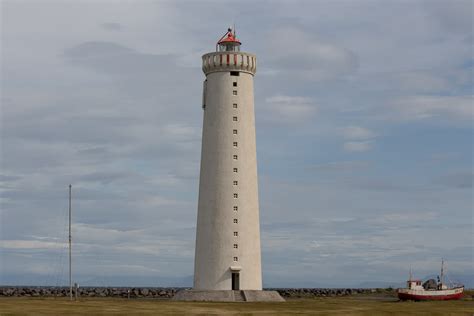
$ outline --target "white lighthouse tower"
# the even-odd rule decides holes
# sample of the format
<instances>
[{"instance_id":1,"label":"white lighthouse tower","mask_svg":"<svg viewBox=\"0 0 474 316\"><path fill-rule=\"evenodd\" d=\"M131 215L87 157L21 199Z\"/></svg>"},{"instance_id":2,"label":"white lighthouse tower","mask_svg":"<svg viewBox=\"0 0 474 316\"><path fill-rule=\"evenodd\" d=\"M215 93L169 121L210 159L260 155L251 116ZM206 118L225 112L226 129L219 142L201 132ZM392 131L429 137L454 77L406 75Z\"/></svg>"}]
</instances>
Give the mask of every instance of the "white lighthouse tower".
<instances>
[{"instance_id":1,"label":"white lighthouse tower","mask_svg":"<svg viewBox=\"0 0 474 316\"><path fill-rule=\"evenodd\" d=\"M256 69L256 55L240 52L240 43L230 29L217 44L217 51L203 56L203 70L205 74L203 101L204 115L196 242L195 261L194 288L201 290L262 290L257 170L253 82Z\"/></svg>"},{"instance_id":2,"label":"white lighthouse tower","mask_svg":"<svg viewBox=\"0 0 474 316\"><path fill-rule=\"evenodd\" d=\"M198 209L193 290L179 292L174 299L180 300L251 301L267 300L276 301L284 300L276 292L262 291L260 233L256 147L253 80L256 70L256 55L240 51L241 43L232 30L228 29L227 33L216 43L216 51L202 56L202 68L206 77L203 87L203 109L204 113Z\"/></svg>"}]
</instances>

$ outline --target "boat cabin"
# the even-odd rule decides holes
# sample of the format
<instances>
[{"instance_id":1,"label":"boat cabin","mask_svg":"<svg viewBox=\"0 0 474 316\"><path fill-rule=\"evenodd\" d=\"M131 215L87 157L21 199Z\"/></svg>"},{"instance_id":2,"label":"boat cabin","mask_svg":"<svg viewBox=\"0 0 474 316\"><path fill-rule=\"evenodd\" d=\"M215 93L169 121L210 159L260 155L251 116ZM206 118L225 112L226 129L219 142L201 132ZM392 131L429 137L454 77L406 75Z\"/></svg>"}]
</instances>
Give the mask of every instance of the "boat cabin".
<instances>
[{"instance_id":1,"label":"boat cabin","mask_svg":"<svg viewBox=\"0 0 474 316\"><path fill-rule=\"evenodd\" d=\"M414 289L412 290L419 289L423 290L422 281L420 280L409 280L408 279L407 284L408 289Z\"/></svg>"},{"instance_id":2,"label":"boat cabin","mask_svg":"<svg viewBox=\"0 0 474 316\"><path fill-rule=\"evenodd\" d=\"M441 290L445 290L449 289L448 286L442 283L438 284L438 289Z\"/></svg>"}]
</instances>

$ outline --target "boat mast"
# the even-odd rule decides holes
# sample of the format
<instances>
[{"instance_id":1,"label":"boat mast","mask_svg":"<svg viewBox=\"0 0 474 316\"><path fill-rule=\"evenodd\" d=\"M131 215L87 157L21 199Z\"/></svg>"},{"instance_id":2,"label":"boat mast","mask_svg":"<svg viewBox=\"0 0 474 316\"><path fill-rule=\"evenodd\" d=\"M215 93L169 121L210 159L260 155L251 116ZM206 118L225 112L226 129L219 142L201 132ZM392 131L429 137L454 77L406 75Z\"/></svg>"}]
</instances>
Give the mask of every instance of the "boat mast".
<instances>
[{"instance_id":1,"label":"boat mast","mask_svg":"<svg viewBox=\"0 0 474 316\"><path fill-rule=\"evenodd\" d=\"M441 269L440 282L441 284L445 283L443 282L444 272L444 259L442 259Z\"/></svg>"},{"instance_id":2,"label":"boat mast","mask_svg":"<svg viewBox=\"0 0 474 316\"><path fill-rule=\"evenodd\" d=\"M72 287L72 247L71 249L72 244L71 225L71 194L72 186L70 183L69 188L69 274L70 298L71 302L73 300Z\"/></svg>"}]
</instances>

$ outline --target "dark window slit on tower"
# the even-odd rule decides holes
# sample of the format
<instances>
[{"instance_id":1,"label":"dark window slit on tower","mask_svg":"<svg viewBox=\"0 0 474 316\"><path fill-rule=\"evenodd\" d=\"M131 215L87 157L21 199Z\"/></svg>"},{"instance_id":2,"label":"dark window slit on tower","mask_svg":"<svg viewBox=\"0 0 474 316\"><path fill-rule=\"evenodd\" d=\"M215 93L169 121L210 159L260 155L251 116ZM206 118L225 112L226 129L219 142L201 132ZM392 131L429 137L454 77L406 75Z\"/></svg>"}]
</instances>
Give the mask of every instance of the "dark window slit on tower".
<instances>
[{"instance_id":1,"label":"dark window slit on tower","mask_svg":"<svg viewBox=\"0 0 474 316\"><path fill-rule=\"evenodd\" d=\"M231 71L230 74L232 76L238 76L241 74L237 71Z\"/></svg>"}]
</instances>

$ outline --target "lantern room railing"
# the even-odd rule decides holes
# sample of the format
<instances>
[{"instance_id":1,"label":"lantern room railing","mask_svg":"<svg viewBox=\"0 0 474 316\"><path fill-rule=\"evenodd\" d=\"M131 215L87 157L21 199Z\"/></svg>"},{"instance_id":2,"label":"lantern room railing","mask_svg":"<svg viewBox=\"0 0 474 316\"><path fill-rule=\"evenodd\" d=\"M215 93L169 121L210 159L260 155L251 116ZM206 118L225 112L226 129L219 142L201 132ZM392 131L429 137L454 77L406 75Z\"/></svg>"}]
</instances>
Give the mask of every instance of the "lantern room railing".
<instances>
[{"instance_id":1,"label":"lantern room railing","mask_svg":"<svg viewBox=\"0 0 474 316\"><path fill-rule=\"evenodd\" d=\"M212 52L214 53L209 53L202 56L203 63L202 66L202 70L206 75L213 72L232 71L240 71L249 73L253 75L256 73L256 56L253 54L241 52Z\"/></svg>"}]
</instances>

